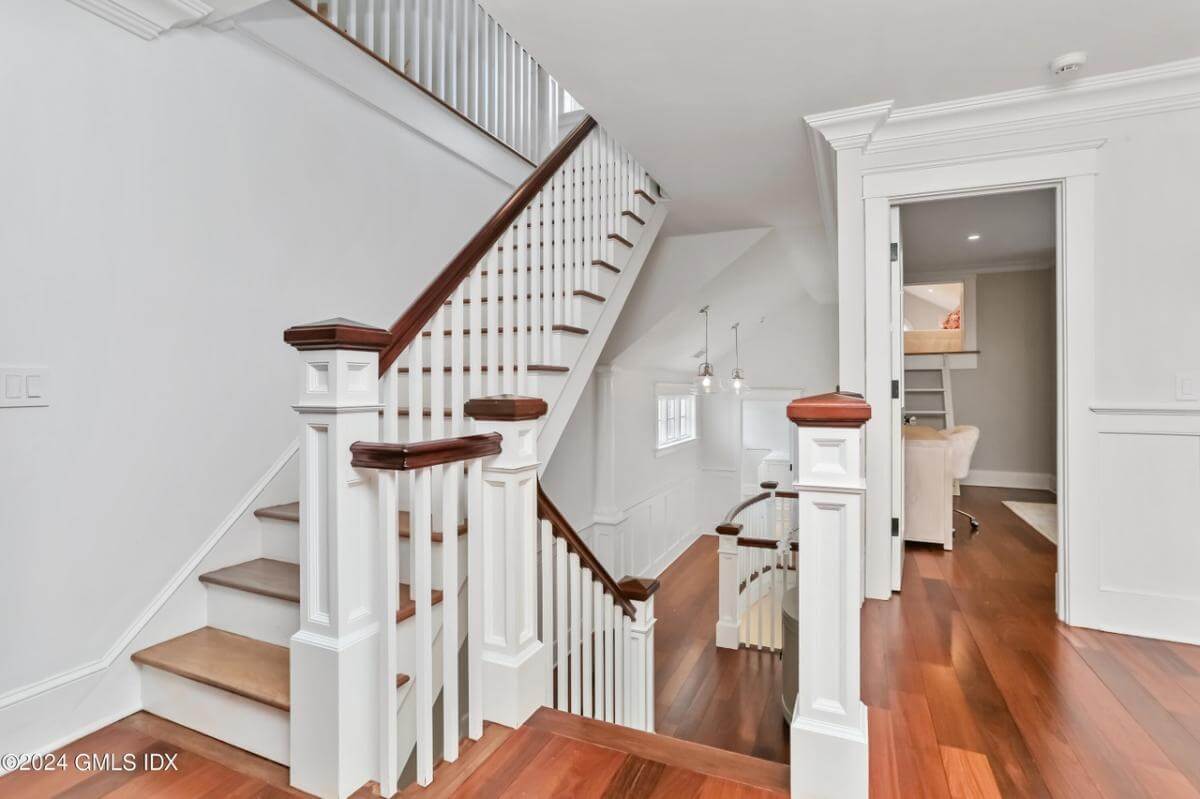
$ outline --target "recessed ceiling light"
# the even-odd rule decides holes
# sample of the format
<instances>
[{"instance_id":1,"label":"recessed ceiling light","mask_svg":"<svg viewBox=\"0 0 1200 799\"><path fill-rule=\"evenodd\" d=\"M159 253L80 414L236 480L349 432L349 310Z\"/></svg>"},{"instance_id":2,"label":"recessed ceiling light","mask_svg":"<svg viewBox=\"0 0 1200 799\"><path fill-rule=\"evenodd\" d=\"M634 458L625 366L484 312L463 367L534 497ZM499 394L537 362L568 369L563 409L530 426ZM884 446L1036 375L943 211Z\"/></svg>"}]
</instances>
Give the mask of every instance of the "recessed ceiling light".
<instances>
[{"instance_id":1,"label":"recessed ceiling light","mask_svg":"<svg viewBox=\"0 0 1200 799\"><path fill-rule=\"evenodd\" d=\"M975 241L980 239L980 234L972 233L967 236L967 241Z\"/></svg>"}]
</instances>

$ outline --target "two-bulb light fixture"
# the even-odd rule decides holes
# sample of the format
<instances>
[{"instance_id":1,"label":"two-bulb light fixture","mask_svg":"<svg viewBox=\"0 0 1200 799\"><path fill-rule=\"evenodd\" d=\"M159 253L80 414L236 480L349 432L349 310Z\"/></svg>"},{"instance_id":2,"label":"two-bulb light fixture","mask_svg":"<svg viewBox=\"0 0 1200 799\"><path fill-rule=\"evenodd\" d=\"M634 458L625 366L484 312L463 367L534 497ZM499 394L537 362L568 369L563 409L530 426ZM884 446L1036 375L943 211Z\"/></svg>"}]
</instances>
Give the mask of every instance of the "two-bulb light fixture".
<instances>
[{"instance_id":1,"label":"two-bulb light fixture","mask_svg":"<svg viewBox=\"0 0 1200 799\"><path fill-rule=\"evenodd\" d=\"M709 306L705 305L698 312L704 316L705 342L703 353L703 360L700 364L693 382L693 393L702 394L712 394L726 388L736 395L741 396L750 390L743 371L740 366L740 356L738 332L740 323L736 323L732 326L735 342L735 366L728 380L719 383L714 374L714 370L709 358L708 324L709 320Z\"/></svg>"}]
</instances>

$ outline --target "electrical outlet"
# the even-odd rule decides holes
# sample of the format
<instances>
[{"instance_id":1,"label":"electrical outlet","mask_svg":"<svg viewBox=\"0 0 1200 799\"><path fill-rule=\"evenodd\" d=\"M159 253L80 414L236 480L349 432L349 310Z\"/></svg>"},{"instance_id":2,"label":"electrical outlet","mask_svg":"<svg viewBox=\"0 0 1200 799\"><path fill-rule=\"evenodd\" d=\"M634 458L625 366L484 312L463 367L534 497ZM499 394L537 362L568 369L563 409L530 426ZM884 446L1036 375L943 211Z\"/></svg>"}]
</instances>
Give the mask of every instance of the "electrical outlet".
<instances>
[{"instance_id":1,"label":"electrical outlet","mask_svg":"<svg viewBox=\"0 0 1200 799\"><path fill-rule=\"evenodd\" d=\"M0 366L0 408L9 407L40 407L49 405L48 390L49 377L47 367Z\"/></svg>"},{"instance_id":2,"label":"electrical outlet","mask_svg":"<svg viewBox=\"0 0 1200 799\"><path fill-rule=\"evenodd\" d=\"M1200 371L1194 370L1177 372L1175 378L1175 399L1179 401L1200 401Z\"/></svg>"}]
</instances>

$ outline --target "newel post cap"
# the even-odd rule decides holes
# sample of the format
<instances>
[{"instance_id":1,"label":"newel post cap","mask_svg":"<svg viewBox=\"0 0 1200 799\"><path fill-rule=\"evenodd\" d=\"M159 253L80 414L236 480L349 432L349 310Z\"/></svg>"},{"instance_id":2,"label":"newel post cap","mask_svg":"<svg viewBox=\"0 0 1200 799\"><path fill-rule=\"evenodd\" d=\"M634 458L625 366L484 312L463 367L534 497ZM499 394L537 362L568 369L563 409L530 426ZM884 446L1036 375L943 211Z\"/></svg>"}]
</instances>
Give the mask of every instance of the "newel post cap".
<instances>
[{"instance_id":1,"label":"newel post cap","mask_svg":"<svg viewBox=\"0 0 1200 799\"><path fill-rule=\"evenodd\" d=\"M475 398L466 402L464 406L465 415L479 421L525 421L539 419L547 413L548 407L544 399L537 397L529 397L514 395L499 395L495 396Z\"/></svg>"},{"instance_id":2,"label":"newel post cap","mask_svg":"<svg viewBox=\"0 0 1200 799\"><path fill-rule=\"evenodd\" d=\"M820 395L795 399L788 405L787 412L788 418L799 427L825 427L858 428L871 418L871 407L860 394L849 392L833 392Z\"/></svg>"},{"instance_id":3,"label":"newel post cap","mask_svg":"<svg viewBox=\"0 0 1200 799\"><path fill-rule=\"evenodd\" d=\"M306 324L293 326L283 332L284 341L299 350L323 350L334 349L379 352L388 347L392 334L387 330L363 323L341 317L337 317Z\"/></svg>"}]
</instances>

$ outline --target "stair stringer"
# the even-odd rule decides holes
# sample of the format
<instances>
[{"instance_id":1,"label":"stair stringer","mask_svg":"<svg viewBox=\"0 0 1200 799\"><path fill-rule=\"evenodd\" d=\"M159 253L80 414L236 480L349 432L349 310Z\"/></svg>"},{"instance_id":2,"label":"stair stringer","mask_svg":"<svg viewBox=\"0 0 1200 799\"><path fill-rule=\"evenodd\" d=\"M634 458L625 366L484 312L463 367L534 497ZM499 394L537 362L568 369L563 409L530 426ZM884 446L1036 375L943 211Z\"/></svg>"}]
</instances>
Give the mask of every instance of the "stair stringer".
<instances>
[{"instance_id":1,"label":"stair stringer","mask_svg":"<svg viewBox=\"0 0 1200 799\"><path fill-rule=\"evenodd\" d=\"M539 477L544 471L589 381L603 350L669 212L670 201L659 197L625 263L617 280L574 363L568 364L570 369L565 383L556 396L540 428L538 439Z\"/></svg>"}]
</instances>

